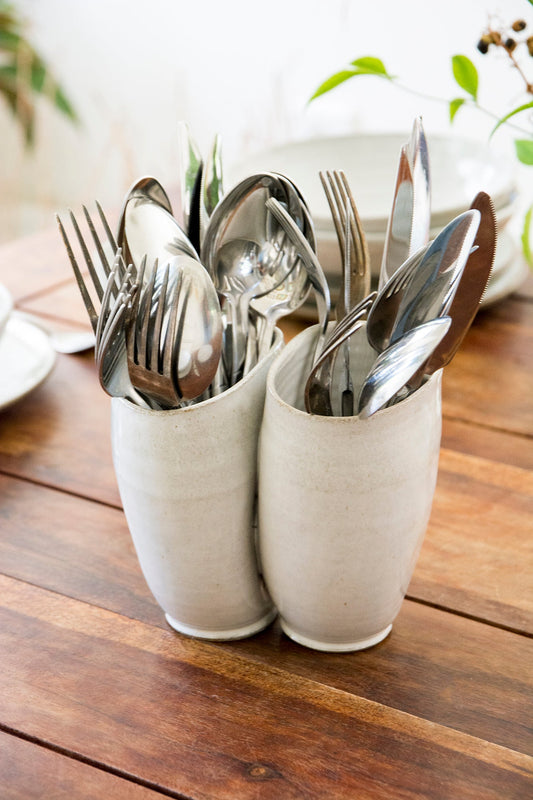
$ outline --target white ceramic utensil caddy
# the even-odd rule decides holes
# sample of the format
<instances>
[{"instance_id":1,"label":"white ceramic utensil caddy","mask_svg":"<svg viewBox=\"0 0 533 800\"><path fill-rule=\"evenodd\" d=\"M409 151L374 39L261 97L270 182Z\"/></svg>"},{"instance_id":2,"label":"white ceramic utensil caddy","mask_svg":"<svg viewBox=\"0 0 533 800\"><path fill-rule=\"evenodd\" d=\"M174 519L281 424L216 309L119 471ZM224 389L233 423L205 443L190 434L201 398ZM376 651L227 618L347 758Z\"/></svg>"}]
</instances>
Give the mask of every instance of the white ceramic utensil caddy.
<instances>
[{"instance_id":1,"label":"white ceramic utensil caddy","mask_svg":"<svg viewBox=\"0 0 533 800\"><path fill-rule=\"evenodd\" d=\"M303 391L317 328L309 328L292 340L272 366L268 379L259 458L259 548L263 573L268 590L279 611L282 628L294 640L309 647L327 651L352 651L376 644L388 634L404 598L427 527L436 482L441 432L441 371L407 399L364 420L353 417L328 417L307 414L304 410ZM365 334L352 337L352 364L368 364L372 357Z\"/></svg>"},{"instance_id":2,"label":"white ceramic utensil caddy","mask_svg":"<svg viewBox=\"0 0 533 800\"><path fill-rule=\"evenodd\" d=\"M243 379L227 391L206 401L177 410L155 411L141 408L124 399L113 399L111 422L113 461L125 514L140 564L149 587L172 627L185 634L214 640L237 639L253 634L270 624L276 613L259 575L253 522L256 485L257 443L263 410L266 380L269 367L283 345L282 333L276 329L274 344L269 354Z\"/></svg>"}]
</instances>

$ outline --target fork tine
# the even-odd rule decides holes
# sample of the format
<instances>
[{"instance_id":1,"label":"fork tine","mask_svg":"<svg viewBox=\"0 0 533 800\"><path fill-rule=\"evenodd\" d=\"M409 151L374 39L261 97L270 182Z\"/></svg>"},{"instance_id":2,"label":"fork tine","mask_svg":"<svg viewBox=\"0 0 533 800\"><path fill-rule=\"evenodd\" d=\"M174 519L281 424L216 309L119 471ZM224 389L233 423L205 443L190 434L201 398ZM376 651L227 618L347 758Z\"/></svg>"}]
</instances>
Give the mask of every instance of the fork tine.
<instances>
[{"instance_id":1,"label":"fork tine","mask_svg":"<svg viewBox=\"0 0 533 800\"><path fill-rule=\"evenodd\" d=\"M177 335L178 327L179 303L183 280L183 275L179 271L170 302L170 311L168 323L164 341L161 352L161 363L160 365L162 374L171 375L177 392L178 390L176 376L177 371L174 367L179 353L179 340ZM183 309L181 313L183 318Z\"/></svg>"},{"instance_id":2,"label":"fork tine","mask_svg":"<svg viewBox=\"0 0 533 800\"><path fill-rule=\"evenodd\" d=\"M115 334L121 324L127 326L124 317L128 310L128 306L132 309L133 300L137 292L139 287L137 283L132 283L124 287L124 288L118 295L114 303L102 332L101 339L101 343L99 347L99 355L107 350L109 341Z\"/></svg>"},{"instance_id":3,"label":"fork tine","mask_svg":"<svg viewBox=\"0 0 533 800\"><path fill-rule=\"evenodd\" d=\"M111 304L114 298L112 292L112 286L114 283L118 268L118 260L116 258L109 276L102 300L99 317L98 318L96 333L97 349L98 347L98 343L102 335L102 332L111 310Z\"/></svg>"},{"instance_id":4,"label":"fork tine","mask_svg":"<svg viewBox=\"0 0 533 800\"><path fill-rule=\"evenodd\" d=\"M340 248L342 262L344 262L345 257L343 223L339 214L338 204L337 204L332 191L332 183L330 177L331 173L318 172L330 210Z\"/></svg>"},{"instance_id":5,"label":"fork tine","mask_svg":"<svg viewBox=\"0 0 533 800\"><path fill-rule=\"evenodd\" d=\"M106 234L109 243L111 247L113 252L116 252L118 248L117 243L106 218L102 208L99 202L95 201L99 216Z\"/></svg>"},{"instance_id":6,"label":"fork tine","mask_svg":"<svg viewBox=\"0 0 533 800\"><path fill-rule=\"evenodd\" d=\"M111 230L110 226L102 208L99 202L95 200L95 203L102 226L106 235L108 242L112 252L116 254L118 252L122 253L122 248L119 248L116 240ZM123 260L122 265L124 270L126 269L126 265ZM119 281L123 277L119 275Z\"/></svg>"},{"instance_id":7,"label":"fork tine","mask_svg":"<svg viewBox=\"0 0 533 800\"><path fill-rule=\"evenodd\" d=\"M355 264L358 266L358 274L361 274L364 266L363 261L365 255L364 251L363 242L364 238L357 209L344 171L334 171L334 178L340 194L343 206L347 212L350 207L350 234L352 245L354 249Z\"/></svg>"},{"instance_id":8,"label":"fork tine","mask_svg":"<svg viewBox=\"0 0 533 800\"><path fill-rule=\"evenodd\" d=\"M72 211L70 209L69 211L71 222L75 232L87 266L95 289L99 300L101 301L103 296L104 291L100 277L97 272L82 234L76 219Z\"/></svg>"},{"instance_id":9,"label":"fork tine","mask_svg":"<svg viewBox=\"0 0 533 800\"><path fill-rule=\"evenodd\" d=\"M112 265L110 265L108 258L104 250L100 239L87 209L84 204L82 207L85 217L88 226L98 253L106 279L108 279L111 271Z\"/></svg>"},{"instance_id":10,"label":"fork tine","mask_svg":"<svg viewBox=\"0 0 533 800\"><path fill-rule=\"evenodd\" d=\"M138 318L144 275L147 257L145 255L142 260L139 271L137 283L139 288L133 299L130 315L131 324L128 327L126 339L128 359L137 364L138 362L137 339Z\"/></svg>"},{"instance_id":11,"label":"fork tine","mask_svg":"<svg viewBox=\"0 0 533 800\"><path fill-rule=\"evenodd\" d=\"M142 364L149 369L150 333L151 308L158 263L156 259L145 293L145 305L138 323L136 327L136 363Z\"/></svg>"},{"instance_id":12,"label":"fork tine","mask_svg":"<svg viewBox=\"0 0 533 800\"><path fill-rule=\"evenodd\" d=\"M56 220L58 224L61 236L63 240L81 295L90 319L91 325L95 334L97 329L98 316L75 257L64 227L59 216L56 214Z\"/></svg>"},{"instance_id":13,"label":"fork tine","mask_svg":"<svg viewBox=\"0 0 533 800\"><path fill-rule=\"evenodd\" d=\"M156 313L153 328L151 333L150 369L160 371L160 343L165 309L167 301L167 292L169 277L169 265L167 264L164 270L160 291L156 306Z\"/></svg>"}]
</instances>

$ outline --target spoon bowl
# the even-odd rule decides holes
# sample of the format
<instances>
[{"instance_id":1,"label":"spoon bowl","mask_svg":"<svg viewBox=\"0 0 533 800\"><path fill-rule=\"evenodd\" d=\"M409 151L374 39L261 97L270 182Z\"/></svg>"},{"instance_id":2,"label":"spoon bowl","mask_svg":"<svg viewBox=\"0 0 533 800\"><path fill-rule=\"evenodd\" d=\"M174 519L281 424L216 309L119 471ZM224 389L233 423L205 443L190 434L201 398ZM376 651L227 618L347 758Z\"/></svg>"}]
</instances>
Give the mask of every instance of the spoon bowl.
<instances>
[{"instance_id":1,"label":"spoon bowl","mask_svg":"<svg viewBox=\"0 0 533 800\"><path fill-rule=\"evenodd\" d=\"M446 334L451 324L451 318L446 316L431 320L411 329L378 356L363 385L359 397L359 417L363 419L369 417L385 406L409 380L432 353Z\"/></svg>"},{"instance_id":2,"label":"spoon bowl","mask_svg":"<svg viewBox=\"0 0 533 800\"><path fill-rule=\"evenodd\" d=\"M287 238L277 219L266 208L265 204L270 199L275 199L286 208L296 207L301 214L301 201L296 191L286 182L273 173L260 173L248 177L239 183L223 197L214 210L206 230L201 252L203 261L219 293L224 300L224 309L227 316L225 358L231 378L231 385L237 381L245 359L248 330L248 313L252 298L266 294L279 285L294 267L294 254L292 248L286 248Z\"/></svg>"}]
</instances>

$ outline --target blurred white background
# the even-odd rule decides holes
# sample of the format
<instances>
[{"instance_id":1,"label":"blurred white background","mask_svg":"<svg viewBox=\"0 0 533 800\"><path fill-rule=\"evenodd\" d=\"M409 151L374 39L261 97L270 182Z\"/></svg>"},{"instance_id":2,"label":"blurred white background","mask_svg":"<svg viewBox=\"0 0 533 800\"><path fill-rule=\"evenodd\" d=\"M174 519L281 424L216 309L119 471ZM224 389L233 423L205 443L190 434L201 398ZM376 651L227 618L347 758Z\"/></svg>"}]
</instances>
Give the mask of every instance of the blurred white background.
<instances>
[{"instance_id":1,"label":"blurred white background","mask_svg":"<svg viewBox=\"0 0 533 800\"><path fill-rule=\"evenodd\" d=\"M0 132L3 156L0 165L0 239L7 239L52 224L53 212L98 199L108 208L118 207L131 181L144 174L153 174L167 187L176 183L178 120L185 120L204 153L217 132L222 134L225 165L269 145L301 138L373 130L409 133L414 116L422 114L426 132L445 132L486 142L492 121L475 111L461 111L450 128L447 104L404 91L376 77L357 77L309 105L307 100L324 79L358 56L375 55L408 87L447 100L462 94L452 78L450 59L454 53L467 54L480 71L480 103L502 114L520 100L522 85L516 72L500 63L498 57L482 57L475 46L491 15L509 23L520 17L533 24L533 9L527 0L447 0L445 4L420 0L272 0L267 3L252 3L247 0L90 0L13 0L28 23L27 36L66 90L82 121L75 127L40 99L35 150L28 152L8 108L0 106ZM493 147L511 152L511 134L503 128L493 140Z\"/></svg>"}]
</instances>

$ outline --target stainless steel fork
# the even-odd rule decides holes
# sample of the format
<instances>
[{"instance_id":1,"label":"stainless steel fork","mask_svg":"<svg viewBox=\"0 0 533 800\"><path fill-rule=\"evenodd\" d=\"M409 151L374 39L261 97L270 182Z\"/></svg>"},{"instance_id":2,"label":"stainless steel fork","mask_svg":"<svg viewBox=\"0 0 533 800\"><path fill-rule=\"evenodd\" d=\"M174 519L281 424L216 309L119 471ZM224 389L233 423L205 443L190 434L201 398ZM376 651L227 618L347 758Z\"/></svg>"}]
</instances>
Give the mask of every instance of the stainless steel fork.
<instances>
[{"instance_id":1,"label":"stainless steel fork","mask_svg":"<svg viewBox=\"0 0 533 800\"><path fill-rule=\"evenodd\" d=\"M351 310L367 297L370 291L370 262L367 243L354 200L345 173L335 170L319 174L330 209L336 232L342 259L341 287L336 304L336 317L339 322L348 315ZM344 361L341 394L341 415L350 417L354 412L354 402L350 363L349 343L346 339L341 349Z\"/></svg>"},{"instance_id":2,"label":"stainless steel fork","mask_svg":"<svg viewBox=\"0 0 533 800\"><path fill-rule=\"evenodd\" d=\"M110 258L101 239L87 209L83 206L84 217L94 244L98 258L99 264L95 263L96 259L91 254L89 247L73 212L69 209L69 218L86 266L94 292L91 291L76 258L71 242L68 237L66 230L58 214L56 218L60 232L85 306L93 329L96 335L100 310L97 305L101 304L113 265L113 259L118 250L116 242L100 204L96 201L96 206L107 244L113 254ZM111 299L115 299L118 292L118 288L124 276L126 268L123 264L115 274L114 282L111 286ZM96 306L94 300L94 293L96 296Z\"/></svg>"},{"instance_id":3,"label":"stainless steel fork","mask_svg":"<svg viewBox=\"0 0 533 800\"><path fill-rule=\"evenodd\" d=\"M177 379L179 353L185 315L190 289L190 281L185 287L182 272L178 273L176 283L169 287L169 265L165 267L161 282L156 285L157 261L156 261L149 281L145 288L137 293L133 301L130 325L126 333L128 370L132 385L144 395L156 401L161 408L175 408L180 406L182 399ZM137 282L142 288L146 261L143 260Z\"/></svg>"},{"instance_id":4,"label":"stainless steel fork","mask_svg":"<svg viewBox=\"0 0 533 800\"><path fill-rule=\"evenodd\" d=\"M338 240L342 263L341 288L336 305L338 321L354 307L369 294L371 281L370 260L368 247L355 202L346 176L343 171L334 170L319 173L320 178L330 209Z\"/></svg>"}]
</instances>

